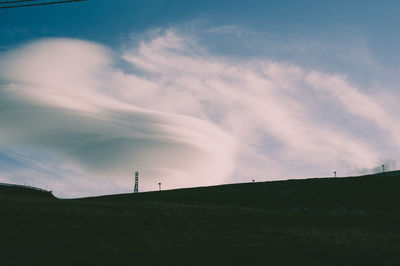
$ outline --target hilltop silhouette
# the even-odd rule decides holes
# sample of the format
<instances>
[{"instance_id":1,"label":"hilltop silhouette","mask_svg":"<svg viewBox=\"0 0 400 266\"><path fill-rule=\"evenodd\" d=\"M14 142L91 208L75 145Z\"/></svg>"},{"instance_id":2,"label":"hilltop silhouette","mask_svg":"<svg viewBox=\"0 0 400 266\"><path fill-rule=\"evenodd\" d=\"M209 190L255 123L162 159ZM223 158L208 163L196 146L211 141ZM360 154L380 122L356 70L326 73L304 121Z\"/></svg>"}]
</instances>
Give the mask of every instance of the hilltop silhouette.
<instances>
[{"instance_id":1,"label":"hilltop silhouette","mask_svg":"<svg viewBox=\"0 0 400 266\"><path fill-rule=\"evenodd\" d=\"M400 192L400 171L395 171L361 177L325 178L237 184L132 194L123 194L67 200L61 200L39 191L11 191L9 187L0 187L0 225L3 230L1 245L1 265L122 265L128 263L134 265L348 265L399 265L400 261Z\"/></svg>"}]
</instances>

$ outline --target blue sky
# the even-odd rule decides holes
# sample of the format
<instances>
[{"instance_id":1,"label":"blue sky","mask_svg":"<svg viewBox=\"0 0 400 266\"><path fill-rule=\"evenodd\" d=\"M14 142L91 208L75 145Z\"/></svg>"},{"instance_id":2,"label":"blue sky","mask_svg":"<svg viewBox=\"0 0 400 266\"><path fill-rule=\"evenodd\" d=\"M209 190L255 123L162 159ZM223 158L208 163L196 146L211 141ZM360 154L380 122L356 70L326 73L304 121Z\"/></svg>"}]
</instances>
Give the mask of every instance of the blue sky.
<instances>
[{"instance_id":1,"label":"blue sky","mask_svg":"<svg viewBox=\"0 0 400 266\"><path fill-rule=\"evenodd\" d=\"M122 1L90 0L78 3L0 10L0 145L0 182L25 183L32 179L66 197L130 191L133 171L140 169L143 174L142 190L156 190L158 181L166 188L239 182L318 176L330 176L335 169L340 176L373 172L384 162L388 169L395 169L399 161L400 129L397 125L400 99L398 71L400 67L398 17L400 4L396 1L230 1Z\"/></svg>"},{"instance_id":2,"label":"blue sky","mask_svg":"<svg viewBox=\"0 0 400 266\"><path fill-rule=\"evenodd\" d=\"M59 37L78 38L97 42L113 47L121 47L121 44L130 40L134 34L141 34L151 29L178 26L196 22L203 27L213 27L227 25L238 25L259 34L277 46L287 43L299 42L305 46L321 45L316 52L314 47L309 47L308 55L300 54L295 49L283 50L275 49L273 55L279 59L296 60L303 64L318 64L318 67L333 68L328 70L338 71L349 66L349 71L357 71L363 64L356 65L352 62L344 62L331 57L333 52L339 52L343 49L357 50L357 46L363 45L362 49L368 49L374 61L390 68L398 68L400 61L398 50L400 39L397 27L400 21L397 15L400 9L398 1L328 1L305 0L301 1L242 1L163 1L159 0L141 1L124 1L92 0L87 2L52 6L44 6L27 8L5 9L0 11L0 31L1 49L5 50L17 44L43 37ZM244 52L240 45L233 46L231 42L232 53L240 54ZM256 47L251 47L252 51L256 50L258 54L267 54L258 43ZM226 43L220 44L214 40L213 47L226 49ZM360 73L358 79L366 79L364 73Z\"/></svg>"},{"instance_id":3,"label":"blue sky","mask_svg":"<svg viewBox=\"0 0 400 266\"><path fill-rule=\"evenodd\" d=\"M294 1L244 1L167 1L154 0L142 1L129 0L122 1L92 0L87 2L54 6L45 6L15 9L6 9L1 11L1 37L3 45L11 45L34 38L54 36L77 38L83 38L111 45L117 45L124 36L137 32L142 32L148 29L189 22L195 20L206 20L209 25L242 25L260 32L287 37L310 38L321 37L339 39L363 36L374 49L385 49L382 54L394 52L399 43L399 37L397 33L396 26L399 21L398 15L399 5L397 1L343 1L318 1L314 0Z\"/></svg>"}]
</instances>

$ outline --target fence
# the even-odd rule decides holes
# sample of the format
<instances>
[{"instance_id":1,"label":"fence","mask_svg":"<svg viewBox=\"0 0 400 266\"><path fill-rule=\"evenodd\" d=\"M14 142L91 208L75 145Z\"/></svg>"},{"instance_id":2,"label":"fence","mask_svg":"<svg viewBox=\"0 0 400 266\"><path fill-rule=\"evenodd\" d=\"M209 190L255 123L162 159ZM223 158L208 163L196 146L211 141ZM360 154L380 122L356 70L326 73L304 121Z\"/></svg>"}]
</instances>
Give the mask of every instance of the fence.
<instances>
[{"instance_id":1,"label":"fence","mask_svg":"<svg viewBox=\"0 0 400 266\"><path fill-rule=\"evenodd\" d=\"M0 186L15 187L19 188L23 188L39 191L43 192L52 193L52 191L50 191L43 189L31 186L23 185L12 184L6 183L1 183L0 181Z\"/></svg>"}]
</instances>

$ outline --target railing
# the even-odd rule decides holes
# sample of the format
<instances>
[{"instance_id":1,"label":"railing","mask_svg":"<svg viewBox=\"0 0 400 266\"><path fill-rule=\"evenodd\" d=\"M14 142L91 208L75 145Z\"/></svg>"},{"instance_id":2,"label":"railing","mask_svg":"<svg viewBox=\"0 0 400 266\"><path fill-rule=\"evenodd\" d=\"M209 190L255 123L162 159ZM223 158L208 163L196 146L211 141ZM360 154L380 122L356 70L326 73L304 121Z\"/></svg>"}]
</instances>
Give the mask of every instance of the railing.
<instances>
[{"instance_id":1,"label":"railing","mask_svg":"<svg viewBox=\"0 0 400 266\"><path fill-rule=\"evenodd\" d=\"M23 185L13 184L5 183L1 183L0 181L0 186L15 187L21 188L25 188L34 190L44 192L50 193L51 195L52 191L50 191L43 189L31 186Z\"/></svg>"}]
</instances>

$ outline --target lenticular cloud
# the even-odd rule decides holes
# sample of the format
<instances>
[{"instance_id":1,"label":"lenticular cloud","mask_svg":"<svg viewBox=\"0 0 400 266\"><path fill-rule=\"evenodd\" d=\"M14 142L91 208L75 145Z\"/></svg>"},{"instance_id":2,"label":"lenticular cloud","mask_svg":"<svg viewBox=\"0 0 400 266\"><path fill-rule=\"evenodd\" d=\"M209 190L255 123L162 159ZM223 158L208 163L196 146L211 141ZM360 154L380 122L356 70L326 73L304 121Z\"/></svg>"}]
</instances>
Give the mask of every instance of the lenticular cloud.
<instances>
[{"instance_id":1,"label":"lenticular cloud","mask_svg":"<svg viewBox=\"0 0 400 266\"><path fill-rule=\"evenodd\" d=\"M370 96L348 83L345 77L306 70L300 67L261 59L238 60L211 54L192 39L169 30L118 53L100 45L80 40L62 39L48 39L31 43L0 55L0 148L4 153L23 154L40 162L40 169L51 169L48 174L36 171L35 178L44 178L48 184L68 190L65 183L95 187L101 184L120 187L122 191L131 185L133 171L138 170L142 173L141 185L144 190L154 189L159 181L166 188L223 183L237 181L248 181L249 177L260 179L291 177L328 174L334 168L348 174L373 167L386 158L393 159L392 143L400 144L399 129L392 114ZM32 162L0 174L2 178L17 183L22 171L37 168ZM103 188L90 190L92 194L108 192ZM388 140L378 140L376 135L387 134ZM58 175L56 169L63 170Z\"/></svg>"},{"instance_id":2,"label":"lenticular cloud","mask_svg":"<svg viewBox=\"0 0 400 266\"><path fill-rule=\"evenodd\" d=\"M1 108L0 121L2 129L1 143L9 149L23 149L37 154L46 153L71 162L88 175L107 178L123 185L128 182L133 171L138 170L143 173L143 188L156 178L168 180L166 187L185 186L226 182L234 170L235 140L211 123L192 117L143 108L122 101L116 87L125 82L132 86L131 91L140 84L130 81L133 77L125 76L121 70L113 69L110 53L102 46L80 41L62 39L64 40L45 40L28 45L3 56L1 62L2 85L0 94Z\"/></svg>"}]
</instances>

